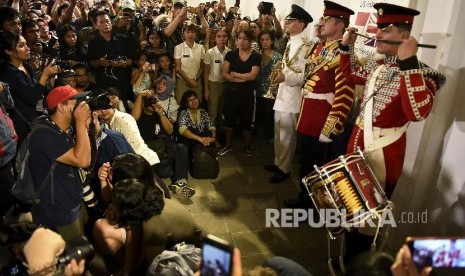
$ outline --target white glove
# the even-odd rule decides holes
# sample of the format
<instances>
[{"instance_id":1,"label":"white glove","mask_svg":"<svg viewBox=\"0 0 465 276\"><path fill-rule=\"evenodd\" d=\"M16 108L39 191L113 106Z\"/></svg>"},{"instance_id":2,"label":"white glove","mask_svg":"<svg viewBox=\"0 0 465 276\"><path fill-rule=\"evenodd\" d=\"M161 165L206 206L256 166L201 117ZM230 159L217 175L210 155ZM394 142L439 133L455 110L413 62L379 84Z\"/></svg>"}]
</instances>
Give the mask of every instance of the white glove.
<instances>
[{"instance_id":1,"label":"white glove","mask_svg":"<svg viewBox=\"0 0 465 276\"><path fill-rule=\"evenodd\" d=\"M333 141L332 139L331 139L327 136L323 134L320 134L319 139L320 142L325 143L329 143Z\"/></svg>"}]
</instances>

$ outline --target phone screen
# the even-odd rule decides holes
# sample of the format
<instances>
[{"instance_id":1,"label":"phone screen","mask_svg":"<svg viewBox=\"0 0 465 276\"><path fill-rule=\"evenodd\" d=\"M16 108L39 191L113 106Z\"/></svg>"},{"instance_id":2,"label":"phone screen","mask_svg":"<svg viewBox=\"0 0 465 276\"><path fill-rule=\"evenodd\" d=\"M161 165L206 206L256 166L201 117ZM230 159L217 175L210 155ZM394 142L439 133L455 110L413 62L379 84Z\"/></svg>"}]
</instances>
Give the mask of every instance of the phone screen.
<instances>
[{"instance_id":1,"label":"phone screen","mask_svg":"<svg viewBox=\"0 0 465 276\"><path fill-rule=\"evenodd\" d=\"M35 10L41 10L41 6L42 6L40 2L36 2L32 3L32 9Z\"/></svg>"},{"instance_id":2,"label":"phone screen","mask_svg":"<svg viewBox=\"0 0 465 276\"><path fill-rule=\"evenodd\" d=\"M209 235L204 240L202 248L202 258L201 275L231 275L232 269L232 253L233 251L231 246L229 246L227 242L213 236Z\"/></svg>"},{"instance_id":3,"label":"phone screen","mask_svg":"<svg viewBox=\"0 0 465 276\"><path fill-rule=\"evenodd\" d=\"M423 269L424 267L431 266L435 268L457 267L465 268L465 238L456 239L448 239L420 238L418 239L413 239L408 242L409 247L411 251L412 257L415 264L419 270Z\"/></svg>"}]
</instances>

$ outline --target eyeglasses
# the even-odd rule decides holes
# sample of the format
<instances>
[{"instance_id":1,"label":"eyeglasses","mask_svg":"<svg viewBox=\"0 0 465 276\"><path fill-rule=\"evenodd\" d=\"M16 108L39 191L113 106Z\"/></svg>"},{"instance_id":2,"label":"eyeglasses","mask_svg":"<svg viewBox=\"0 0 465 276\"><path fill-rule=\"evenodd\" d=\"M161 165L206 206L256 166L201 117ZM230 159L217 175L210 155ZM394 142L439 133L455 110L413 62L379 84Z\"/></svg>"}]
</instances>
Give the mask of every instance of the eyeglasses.
<instances>
[{"instance_id":1,"label":"eyeglasses","mask_svg":"<svg viewBox=\"0 0 465 276\"><path fill-rule=\"evenodd\" d=\"M289 19L285 19L285 24L290 24L297 21L301 21L299 19L291 18Z\"/></svg>"}]
</instances>

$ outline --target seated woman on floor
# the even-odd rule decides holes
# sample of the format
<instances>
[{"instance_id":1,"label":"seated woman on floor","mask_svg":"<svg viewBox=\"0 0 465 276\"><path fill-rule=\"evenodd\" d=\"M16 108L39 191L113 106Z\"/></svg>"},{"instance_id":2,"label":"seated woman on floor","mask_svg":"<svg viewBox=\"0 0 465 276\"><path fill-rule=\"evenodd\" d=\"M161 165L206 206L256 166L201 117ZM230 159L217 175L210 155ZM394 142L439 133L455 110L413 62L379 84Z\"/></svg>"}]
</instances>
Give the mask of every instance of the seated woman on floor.
<instances>
[{"instance_id":1,"label":"seated woman on floor","mask_svg":"<svg viewBox=\"0 0 465 276\"><path fill-rule=\"evenodd\" d=\"M178 119L179 133L181 137L180 141L185 144L191 149L195 144L199 143L206 147L211 146L215 146L216 130L212 123L207 111L200 108L198 95L195 91L187 90L182 96L180 105L182 110L178 112Z\"/></svg>"},{"instance_id":2,"label":"seated woman on floor","mask_svg":"<svg viewBox=\"0 0 465 276\"><path fill-rule=\"evenodd\" d=\"M104 165L99 171L98 176L102 183L102 198L109 203L105 218L99 220L94 224L93 235L97 249L103 254L112 255L122 262L121 270L127 273L134 272L137 267L151 262L153 258L167 248L182 241L199 245L204 234L188 210L177 201L163 198L161 191L154 186L153 173L149 163L140 155L128 153L117 157L112 167ZM128 182L122 180L134 179ZM135 182L140 183L132 187Z\"/></svg>"}]
</instances>

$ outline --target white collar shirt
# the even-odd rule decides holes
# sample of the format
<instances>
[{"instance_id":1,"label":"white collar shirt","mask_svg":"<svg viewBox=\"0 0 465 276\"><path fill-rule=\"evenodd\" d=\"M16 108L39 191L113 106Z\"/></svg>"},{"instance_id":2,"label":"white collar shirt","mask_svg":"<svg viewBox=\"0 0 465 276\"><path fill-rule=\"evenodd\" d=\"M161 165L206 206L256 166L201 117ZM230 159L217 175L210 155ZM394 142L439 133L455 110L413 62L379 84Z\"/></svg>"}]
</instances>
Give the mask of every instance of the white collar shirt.
<instances>
[{"instance_id":1,"label":"white collar shirt","mask_svg":"<svg viewBox=\"0 0 465 276\"><path fill-rule=\"evenodd\" d=\"M114 110L114 115L111 120L109 124L109 129L115 130L119 132L124 136L131 146L136 153L144 157L150 164L152 166L160 162L158 155L154 151L150 149L142 138L136 122L134 118L129 114L116 110Z\"/></svg>"},{"instance_id":2,"label":"white collar shirt","mask_svg":"<svg viewBox=\"0 0 465 276\"><path fill-rule=\"evenodd\" d=\"M221 53L217 46L215 46L207 51L205 55L204 63L210 65L210 70L208 80L214 82L223 82L225 81L223 77L222 76L222 69L224 62L224 58L227 52L231 50L227 47L225 47L224 51L222 52Z\"/></svg>"},{"instance_id":3,"label":"white collar shirt","mask_svg":"<svg viewBox=\"0 0 465 276\"><path fill-rule=\"evenodd\" d=\"M195 43L191 49L188 45L184 42L179 44L175 47L174 54L174 59L181 59L181 69L184 71L188 78L192 78L196 77L196 75L204 58L205 54L205 50L204 46L197 43Z\"/></svg>"}]
</instances>

